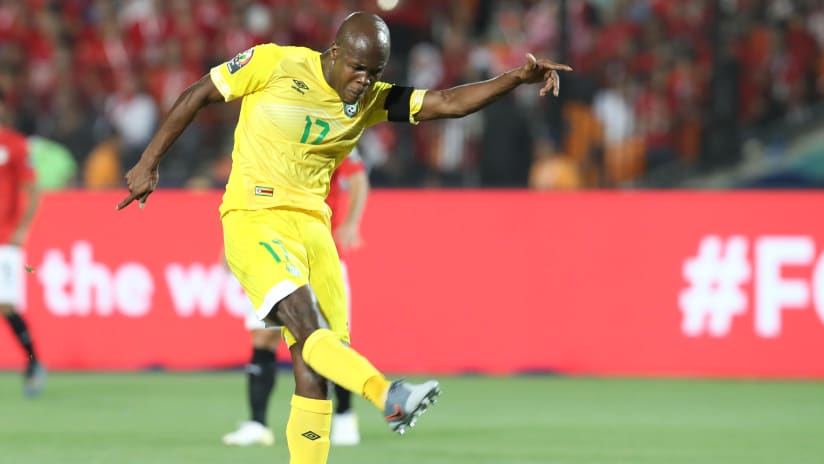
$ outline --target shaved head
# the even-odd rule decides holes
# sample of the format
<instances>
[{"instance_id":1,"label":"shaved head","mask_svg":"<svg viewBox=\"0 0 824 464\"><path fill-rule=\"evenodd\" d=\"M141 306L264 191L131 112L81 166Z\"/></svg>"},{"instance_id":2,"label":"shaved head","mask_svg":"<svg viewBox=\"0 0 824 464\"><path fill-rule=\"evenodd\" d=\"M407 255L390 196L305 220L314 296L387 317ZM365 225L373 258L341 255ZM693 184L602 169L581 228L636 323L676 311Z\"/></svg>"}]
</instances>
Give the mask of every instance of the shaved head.
<instances>
[{"instance_id":1,"label":"shaved head","mask_svg":"<svg viewBox=\"0 0 824 464\"><path fill-rule=\"evenodd\" d=\"M390 36L388 27L384 21L378 16L373 14L362 12L356 12L347 16L339 28L335 38L335 42L338 46L349 49L364 52L377 52L385 54L386 59L388 59L390 47Z\"/></svg>"}]
</instances>

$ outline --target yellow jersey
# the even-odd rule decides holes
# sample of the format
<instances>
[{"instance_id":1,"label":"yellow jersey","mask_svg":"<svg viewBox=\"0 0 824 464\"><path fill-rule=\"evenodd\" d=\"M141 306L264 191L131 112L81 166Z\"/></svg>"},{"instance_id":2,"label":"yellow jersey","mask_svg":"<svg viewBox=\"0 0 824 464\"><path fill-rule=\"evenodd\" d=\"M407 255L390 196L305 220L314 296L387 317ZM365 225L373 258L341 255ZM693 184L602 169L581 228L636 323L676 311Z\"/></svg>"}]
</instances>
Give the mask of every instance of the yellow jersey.
<instances>
[{"instance_id":1,"label":"yellow jersey","mask_svg":"<svg viewBox=\"0 0 824 464\"><path fill-rule=\"evenodd\" d=\"M331 213L325 202L332 173L355 146L364 129L382 121L406 119L415 124L414 115L420 111L425 91L396 86L383 82L376 82L356 104L344 104L337 93L326 81L321 68L321 53L307 48L269 44L256 46L211 69L211 79L226 101L243 98L234 138L231 172L220 209L221 217L230 211L286 207L321 215L328 224Z\"/></svg>"}]
</instances>

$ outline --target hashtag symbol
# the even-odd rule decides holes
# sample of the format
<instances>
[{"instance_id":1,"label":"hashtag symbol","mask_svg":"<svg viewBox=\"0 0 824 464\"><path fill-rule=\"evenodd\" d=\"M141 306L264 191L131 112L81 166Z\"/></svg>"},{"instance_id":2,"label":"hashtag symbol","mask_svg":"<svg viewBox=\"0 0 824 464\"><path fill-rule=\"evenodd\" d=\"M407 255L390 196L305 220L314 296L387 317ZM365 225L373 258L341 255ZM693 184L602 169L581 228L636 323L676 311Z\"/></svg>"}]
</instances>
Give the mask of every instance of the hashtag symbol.
<instances>
[{"instance_id":1,"label":"hashtag symbol","mask_svg":"<svg viewBox=\"0 0 824 464\"><path fill-rule=\"evenodd\" d=\"M715 338L728 335L734 318L745 313L748 305L748 296L741 286L749 282L751 271L747 255L748 244L746 238L739 236L730 237L725 243L719 236L708 236L701 241L697 255L686 260L683 267L683 275L689 286L679 294L679 306L683 314L682 330L686 335L694 337L700 336L707 332Z\"/></svg>"}]
</instances>

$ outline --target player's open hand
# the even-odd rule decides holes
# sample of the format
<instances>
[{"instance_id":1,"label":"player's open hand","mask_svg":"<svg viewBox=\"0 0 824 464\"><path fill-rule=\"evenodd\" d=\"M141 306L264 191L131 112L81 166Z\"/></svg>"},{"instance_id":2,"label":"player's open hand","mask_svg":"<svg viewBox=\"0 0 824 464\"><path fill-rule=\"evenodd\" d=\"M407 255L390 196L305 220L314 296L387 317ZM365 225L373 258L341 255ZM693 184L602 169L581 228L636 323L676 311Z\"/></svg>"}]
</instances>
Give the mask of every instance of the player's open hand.
<instances>
[{"instance_id":1,"label":"player's open hand","mask_svg":"<svg viewBox=\"0 0 824 464\"><path fill-rule=\"evenodd\" d=\"M554 96L558 97L560 89L560 79L557 71L573 71L570 66L553 62L545 59L538 60L534 55L528 52L526 56L527 61L521 70L520 77L524 83L534 83L545 82L544 86L540 89L539 94L542 97L551 91Z\"/></svg>"},{"instance_id":2,"label":"player's open hand","mask_svg":"<svg viewBox=\"0 0 824 464\"><path fill-rule=\"evenodd\" d=\"M156 189L159 179L159 175L157 167L152 167L140 161L132 169L128 171L125 177L126 183L129 190L129 195L115 208L119 210L123 209L135 200L138 200L140 209L144 208L149 195Z\"/></svg>"}]
</instances>

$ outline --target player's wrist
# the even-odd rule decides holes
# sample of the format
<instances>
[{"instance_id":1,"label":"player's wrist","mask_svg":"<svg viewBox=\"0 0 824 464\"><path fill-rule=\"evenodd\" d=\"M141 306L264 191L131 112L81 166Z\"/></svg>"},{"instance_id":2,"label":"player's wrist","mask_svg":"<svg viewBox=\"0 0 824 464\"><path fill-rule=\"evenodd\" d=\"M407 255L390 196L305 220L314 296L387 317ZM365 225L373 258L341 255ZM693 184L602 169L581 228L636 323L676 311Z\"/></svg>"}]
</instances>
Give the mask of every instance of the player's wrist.
<instances>
[{"instance_id":1,"label":"player's wrist","mask_svg":"<svg viewBox=\"0 0 824 464\"><path fill-rule=\"evenodd\" d=\"M157 170L160 163L161 157L157 155L148 155L144 153L139 162L141 164L146 168L150 170Z\"/></svg>"},{"instance_id":2,"label":"player's wrist","mask_svg":"<svg viewBox=\"0 0 824 464\"><path fill-rule=\"evenodd\" d=\"M505 73L504 75L507 79L513 83L513 87L519 86L528 82L527 77L523 68L515 68Z\"/></svg>"}]
</instances>

